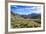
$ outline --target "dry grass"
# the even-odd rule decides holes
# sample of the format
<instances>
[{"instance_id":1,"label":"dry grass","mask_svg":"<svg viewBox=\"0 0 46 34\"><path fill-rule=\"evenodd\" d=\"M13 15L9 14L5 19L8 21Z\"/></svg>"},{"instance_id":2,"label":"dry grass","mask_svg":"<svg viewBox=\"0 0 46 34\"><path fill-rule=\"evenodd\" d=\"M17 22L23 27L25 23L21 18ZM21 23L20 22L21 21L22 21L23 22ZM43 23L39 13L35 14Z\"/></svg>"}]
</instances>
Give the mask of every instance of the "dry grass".
<instances>
[{"instance_id":1,"label":"dry grass","mask_svg":"<svg viewBox=\"0 0 46 34\"><path fill-rule=\"evenodd\" d=\"M38 23L40 21L34 21L30 19L17 19L16 17L12 16L11 21L12 28L34 28L32 27L36 28L34 27L40 27L42 25L40 23L42 22Z\"/></svg>"}]
</instances>

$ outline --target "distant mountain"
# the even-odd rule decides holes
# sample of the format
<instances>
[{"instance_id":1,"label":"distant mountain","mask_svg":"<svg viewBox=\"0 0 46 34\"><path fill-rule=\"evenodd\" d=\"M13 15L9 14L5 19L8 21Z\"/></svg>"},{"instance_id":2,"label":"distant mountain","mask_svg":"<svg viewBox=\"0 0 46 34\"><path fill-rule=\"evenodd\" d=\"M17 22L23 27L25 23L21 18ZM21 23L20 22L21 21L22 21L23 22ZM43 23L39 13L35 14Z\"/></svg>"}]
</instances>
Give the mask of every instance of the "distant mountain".
<instances>
[{"instance_id":1,"label":"distant mountain","mask_svg":"<svg viewBox=\"0 0 46 34\"><path fill-rule=\"evenodd\" d=\"M23 16L22 18L20 14L16 14L11 11L11 18L14 18L12 17L19 19L23 19Z\"/></svg>"},{"instance_id":2,"label":"distant mountain","mask_svg":"<svg viewBox=\"0 0 46 34\"><path fill-rule=\"evenodd\" d=\"M16 13L11 12L11 14L15 16L16 15L17 17L21 17L27 19L27 18L32 19L41 19L41 14L32 13L32 14L25 15L15 14Z\"/></svg>"},{"instance_id":3,"label":"distant mountain","mask_svg":"<svg viewBox=\"0 0 46 34\"><path fill-rule=\"evenodd\" d=\"M32 13L31 16L36 16L40 14Z\"/></svg>"},{"instance_id":4,"label":"distant mountain","mask_svg":"<svg viewBox=\"0 0 46 34\"><path fill-rule=\"evenodd\" d=\"M21 15L21 17L27 18L38 19L36 18L41 18L41 14L31 13L33 14L25 15Z\"/></svg>"},{"instance_id":5,"label":"distant mountain","mask_svg":"<svg viewBox=\"0 0 46 34\"><path fill-rule=\"evenodd\" d=\"M36 19L38 18L41 19L41 14L32 13L31 16L31 18Z\"/></svg>"}]
</instances>

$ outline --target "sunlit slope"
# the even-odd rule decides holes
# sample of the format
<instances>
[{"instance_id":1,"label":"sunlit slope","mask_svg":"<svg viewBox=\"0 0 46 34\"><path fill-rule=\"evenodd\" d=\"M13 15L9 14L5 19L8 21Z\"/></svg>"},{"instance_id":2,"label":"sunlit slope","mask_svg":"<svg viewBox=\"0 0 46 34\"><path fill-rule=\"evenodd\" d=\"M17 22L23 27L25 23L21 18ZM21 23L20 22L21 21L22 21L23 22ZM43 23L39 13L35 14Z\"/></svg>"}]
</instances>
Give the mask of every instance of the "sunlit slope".
<instances>
[{"instance_id":1,"label":"sunlit slope","mask_svg":"<svg viewBox=\"0 0 46 34\"><path fill-rule=\"evenodd\" d=\"M22 17L11 14L11 27L14 28L31 28L40 27L41 26L41 22L40 19L35 20L33 19L23 19Z\"/></svg>"}]
</instances>

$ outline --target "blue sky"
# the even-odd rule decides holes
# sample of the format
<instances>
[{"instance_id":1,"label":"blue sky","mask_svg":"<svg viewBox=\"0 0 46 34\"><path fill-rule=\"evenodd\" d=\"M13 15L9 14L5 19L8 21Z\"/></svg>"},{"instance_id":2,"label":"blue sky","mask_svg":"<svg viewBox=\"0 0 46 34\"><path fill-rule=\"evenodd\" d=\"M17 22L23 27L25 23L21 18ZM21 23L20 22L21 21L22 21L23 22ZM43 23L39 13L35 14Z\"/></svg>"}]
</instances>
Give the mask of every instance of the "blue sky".
<instances>
[{"instance_id":1,"label":"blue sky","mask_svg":"<svg viewBox=\"0 0 46 34\"><path fill-rule=\"evenodd\" d=\"M41 13L40 10L40 6L27 6L15 5L11 5L11 11L14 13L25 15L32 14L33 13L37 13L37 14Z\"/></svg>"}]
</instances>

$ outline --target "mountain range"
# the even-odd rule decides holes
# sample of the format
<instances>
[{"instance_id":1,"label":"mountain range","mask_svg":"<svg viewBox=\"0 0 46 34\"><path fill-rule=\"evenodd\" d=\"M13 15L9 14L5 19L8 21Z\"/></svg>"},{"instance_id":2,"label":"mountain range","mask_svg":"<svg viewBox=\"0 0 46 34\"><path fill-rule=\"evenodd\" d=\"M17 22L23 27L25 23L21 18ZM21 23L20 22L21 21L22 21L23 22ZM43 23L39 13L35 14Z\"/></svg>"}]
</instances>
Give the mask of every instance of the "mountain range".
<instances>
[{"instance_id":1,"label":"mountain range","mask_svg":"<svg viewBox=\"0 0 46 34\"><path fill-rule=\"evenodd\" d=\"M33 14L24 15L16 14L11 11L11 14L15 16L24 18L25 19L29 18L30 19L41 19L41 14L31 13Z\"/></svg>"}]
</instances>

